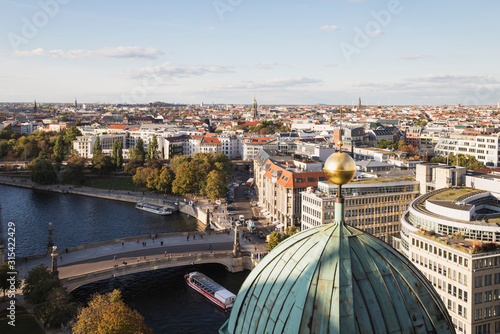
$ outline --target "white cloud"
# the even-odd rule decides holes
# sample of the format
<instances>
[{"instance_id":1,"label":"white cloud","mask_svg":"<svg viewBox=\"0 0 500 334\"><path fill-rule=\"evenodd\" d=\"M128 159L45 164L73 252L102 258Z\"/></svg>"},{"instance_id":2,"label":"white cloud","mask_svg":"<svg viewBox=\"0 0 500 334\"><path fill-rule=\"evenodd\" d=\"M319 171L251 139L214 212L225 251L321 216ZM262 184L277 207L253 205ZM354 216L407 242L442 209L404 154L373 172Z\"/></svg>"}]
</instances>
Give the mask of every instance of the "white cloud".
<instances>
[{"instance_id":1,"label":"white cloud","mask_svg":"<svg viewBox=\"0 0 500 334\"><path fill-rule=\"evenodd\" d=\"M321 30L328 31L332 31L343 30L343 27L341 27L334 25L324 25L319 28Z\"/></svg>"},{"instance_id":2,"label":"white cloud","mask_svg":"<svg viewBox=\"0 0 500 334\"><path fill-rule=\"evenodd\" d=\"M94 58L112 58L135 59L155 59L164 53L154 48L132 47L121 47L107 47L99 49L91 50L78 49L74 50L63 50L59 49L51 50L45 50L40 48L29 51L18 51L14 52L14 56L43 56L47 57L71 59Z\"/></svg>"},{"instance_id":3,"label":"white cloud","mask_svg":"<svg viewBox=\"0 0 500 334\"><path fill-rule=\"evenodd\" d=\"M262 69L269 70L279 65L278 64L277 62L262 62L256 65L256 66Z\"/></svg>"},{"instance_id":4,"label":"white cloud","mask_svg":"<svg viewBox=\"0 0 500 334\"><path fill-rule=\"evenodd\" d=\"M188 67L172 66L168 66L168 64L164 64L156 66L148 67L144 67L137 70L128 72L124 75L126 78L137 79L141 79L154 77L163 78L182 78L198 76L207 74L230 73L234 71L231 68L226 66L219 66L215 65L209 66L192 66Z\"/></svg>"},{"instance_id":5,"label":"white cloud","mask_svg":"<svg viewBox=\"0 0 500 334\"><path fill-rule=\"evenodd\" d=\"M418 59L427 58L427 56L418 54L417 55L407 56L403 56L402 59L407 60L414 60Z\"/></svg>"},{"instance_id":6,"label":"white cloud","mask_svg":"<svg viewBox=\"0 0 500 334\"><path fill-rule=\"evenodd\" d=\"M217 87L220 89L261 89L278 88L283 89L290 88L296 86L301 86L314 84L318 84L323 82L322 80L304 77L298 77L296 78L282 78L270 79L262 82L248 81L244 81L240 83L236 84L231 84L223 86Z\"/></svg>"}]
</instances>

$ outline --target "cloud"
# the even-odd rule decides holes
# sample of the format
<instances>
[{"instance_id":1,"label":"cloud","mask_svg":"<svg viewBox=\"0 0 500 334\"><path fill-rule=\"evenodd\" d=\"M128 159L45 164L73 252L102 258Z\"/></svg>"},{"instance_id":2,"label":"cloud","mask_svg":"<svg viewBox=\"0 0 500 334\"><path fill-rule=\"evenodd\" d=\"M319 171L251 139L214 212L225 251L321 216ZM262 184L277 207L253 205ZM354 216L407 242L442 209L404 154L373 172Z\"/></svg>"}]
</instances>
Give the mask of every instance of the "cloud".
<instances>
[{"instance_id":1,"label":"cloud","mask_svg":"<svg viewBox=\"0 0 500 334\"><path fill-rule=\"evenodd\" d=\"M332 31L343 30L343 27L341 27L334 25L324 25L319 28L321 30L328 31Z\"/></svg>"},{"instance_id":2,"label":"cloud","mask_svg":"<svg viewBox=\"0 0 500 334\"><path fill-rule=\"evenodd\" d=\"M215 27L211 26L207 27L201 27L202 30L215 30Z\"/></svg>"},{"instance_id":3,"label":"cloud","mask_svg":"<svg viewBox=\"0 0 500 334\"><path fill-rule=\"evenodd\" d=\"M94 58L112 58L135 59L155 59L164 53L154 48L132 47L107 47L99 49L91 50L78 49L74 50L62 50L58 49L52 50L45 50L41 48L35 49L31 51L18 51L14 52L14 56L43 56L47 57L71 59Z\"/></svg>"},{"instance_id":4,"label":"cloud","mask_svg":"<svg viewBox=\"0 0 500 334\"><path fill-rule=\"evenodd\" d=\"M402 59L407 60L414 60L418 59L427 58L428 56L417 54L418 55L407 56L403 56Z\"/></svg>"},{"instance_id":5,"label":"cloud","mask_svg":"<svg viewBox=\"0 0 500 334\"><path fill-rule=\"evenodd\" d=\"M279 65L278 64L277 62L262 62L256 65L256 66L262 69L269 70Z\"/></svg>"},{"instance_id":6,"label":"cloud","mask_svg":"<svg viewBox=\"0 0 500 334\"><path fill-rule=\"evenodd\" d=\"M282 78L270 79L262 82L246 81L236 84L231 84L223 86L217 87L220 89L254 89L252 90L261 89L278 88L283 89L290 88L296 86L301 86L314 84L318 84L323 82L322 80L304 77L298 77L296 78Z\"/></svg>"},{"instance_id":7,"label":"cloud","mask_svg":"<svg viewBox=\"0 0 500 334\"><path fill-rule=\"evenodd\" d=\"M192 66L188 67L174 66L168 66L168 64L161 65L149 67L144 67L134 71L127 72L124 77L132 79L145 79L153 77L162 78L184 78L191 77L200 76L208 74L229 73L233 72L232 68L225 66Z\"/></svg>"}]
</instances>

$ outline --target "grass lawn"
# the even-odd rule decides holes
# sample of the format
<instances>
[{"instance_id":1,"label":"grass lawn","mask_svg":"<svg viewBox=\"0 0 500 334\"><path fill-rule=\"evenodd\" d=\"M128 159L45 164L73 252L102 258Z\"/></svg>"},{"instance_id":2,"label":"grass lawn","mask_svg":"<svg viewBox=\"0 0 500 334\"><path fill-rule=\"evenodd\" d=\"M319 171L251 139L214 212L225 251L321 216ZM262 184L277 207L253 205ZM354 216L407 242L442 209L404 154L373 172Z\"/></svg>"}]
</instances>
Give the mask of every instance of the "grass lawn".
<instances>
[{"instance_id":1,"label":"grass lawn","mask_svg":"<svg viewBox=\"0 0 500 334\"><path fill-rule=\"evenodd\" d=\"M476 189L468 188L461 188L459 189L449 189L445 191L435 194L428 198L428 200L448 200L450 201L455 199L463 195L465 195L474 192L481 192Z\"/></svg>"},{"instance_id":2,"label":"grass lawn","mask_svg":"<svg viewBox=\"0 0 500 334\"><path fill-rule=\"evenodd\" d=\"M28 334L26 333L35 334L43 334L44 332L42 328L38 324L32 316L23 308L16 303L15 326L12 326L7 323L11 320L7 316L7 310L0 311L0 333L19 334Z\"/></svg>"}]
</instances>

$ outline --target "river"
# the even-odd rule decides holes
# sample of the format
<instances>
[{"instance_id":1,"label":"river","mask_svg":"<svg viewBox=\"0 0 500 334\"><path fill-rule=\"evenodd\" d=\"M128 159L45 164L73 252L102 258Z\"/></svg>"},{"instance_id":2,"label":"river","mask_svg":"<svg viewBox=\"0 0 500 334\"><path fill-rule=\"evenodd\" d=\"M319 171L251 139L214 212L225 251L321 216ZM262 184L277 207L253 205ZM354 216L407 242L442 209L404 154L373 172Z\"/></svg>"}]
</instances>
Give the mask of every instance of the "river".
<instances>
[{"instance_id":1,"label":"river","mask_svg":"<svg viewBox=\"0 0 500 334\"><path fill-rule=\"evenodd\" d=\"M198 229L197 220L184 214L176 213L170 216L159 216L135 209L134 204L68 194L61 194L0 185L0 221L5 242L7 223L11 221L16 224L16 256L26 256L45 253L48 239L48 222L52 223L54 228L53 239L58 248L66 248L105 240L167 232L194 231ZM85 302L96 292L103 293L116 288L121 290L126 303L143 315L147 324L153 329L155 334L172 333L217 333L218 328L225 322L229 314L218 308L185 284L182 276L187 272L199 270L234 293L237 293L249 271L234 274L227 272L223 266L215 264L174 268L141 273L94 283L78 289L72 293L78 301Z\"/></svg>"}]
</instances>

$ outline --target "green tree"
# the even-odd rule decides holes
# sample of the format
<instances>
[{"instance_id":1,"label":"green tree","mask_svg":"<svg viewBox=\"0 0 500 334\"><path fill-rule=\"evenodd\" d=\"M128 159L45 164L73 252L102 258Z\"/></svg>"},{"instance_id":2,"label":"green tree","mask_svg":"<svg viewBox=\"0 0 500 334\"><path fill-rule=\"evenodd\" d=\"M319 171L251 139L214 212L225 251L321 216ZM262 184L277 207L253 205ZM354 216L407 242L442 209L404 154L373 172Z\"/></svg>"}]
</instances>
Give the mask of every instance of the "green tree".
<instances>
[{"instance_id":1,"label":"green tree","mask_svg":"<svg viewBox=\"0 0 500 334\"><path fill-rule=\"evenodd\" d=\"M50 161L46 159L35 159L30 165L30 178L33 182L41 184L51 184L56 183L57 179L57 175L54 167Z\"/></svg>"},{"instance_id":2,"label":"green tree","mask_svg":"<svg viewBox=\"0 0 500 334\"><path fill-rule=\"evenodd\" d=\"M37 305L42 303L46 301L47 297L52 289L62 286L56 276L49 272L49 269L43 265L39 265L28 272L28 274L24 282L23 287L23 294L25 298L29 303Z\"/></svg>"},{"instance_id":3,"label":"green tree","mask_svg":"<svg viewBox=\"0 0 500 334\"><path fill-rule=\"evenodd\" d=\"M105 155L101 153L97 157L93 157L93 171L98 175L109 175L113 171L115 167L112 162L110 157Z\"/></svg>"},{"instance_id":4,"label":"green tree","mask_svg":"<svg viewBox=\"0 0 500 334\"><path fill-rule=\"evenodd\" d=\"M98 159L103 155L102 151L102 147L100 142L100 138L98 135L94 143L92 151L93 156L92 157L92 165L95 167L96 164Z\"/></svg>"},{"instance_id":5,"label":"green tree","mask_svg":"<svg viewBox=\"0 0 500 334\"><path fill-rule=\"evenodd\" d=\"M151 160L156 160L158 157L158 142L156 137L157 136L153 134L152 138L148 143L148 152L146 156L146 162L153 161Z\"/></svg>"},{"instance_id":6,"label":"green tree","mask_svg":"<svg viewBox=\"0 0 500 334\"><path fill-rule=\"evenodd\" d=\"M56 162L56 163L60 164L64 159L66 152L66 145L65 145L62 133L60 133L57 137L57 139L54 148L54 158Z\"/></svg>"},{"instance_id":7,"label":"green tree","mask_svg":"<svg viewBox=\"0 0 500 334\"><path fill-rule=\"evenodd\" d=\"M116 140L113 142L112 149L111 161L114 167L115 166L117 165L118 144L118 140Z\"/></svg>"},{"instance_id":8,"label":"green tree","mask_svg":"<svg viewBox=\"0 0 500 334\"><path fill-rule=\"evenodd\" d=\"M132 152L131 159L133 159L141 162L142 165L145 161L145 159L146 153L144 147L144 143L142 139L142 138L139 137L137 140L136 145Z\"/></svg>"},{"instance_id":9,"label":"green tree","mask_svg":"<svg viewBox=\"0 0 500 334\"><path fill-rule=\"evenodd\" d=\"M6 291L9 291L12 285L16 288L20 287L20 282L17 278L17 272L16 270L11 269L9 264L7 263L9 262L4 262L2 266L0 268L0 290L4 291L3 292L4 297L4 301L6 296ZM11 273L16 273L15 276Z\"/></svg>"},{"instance_id":10,"label":"green tree","mask_svg":"<svg viewBox=\"0 0 500 334\"><path fill-rule=\"evenodd\" d=\"M222 174L216 170L212 170L208 175L207 178L205 190L206 196L213 200L215 200L223 196L226 190L226 185L225 180Z\"/></svg>"},{"instance_id":11,"label":"green tree","mask_svg":"<svg viewBox=\"0 0 500 334\"><path fill-rule=\"evenodd\" d=\"M86 159L82 157L77 156L73 156L68 159L66 167L64 171L64 175L68 180L72 180L80 184L84 183L84 174Z\"/></svg>"},{"instance_id":12,"label":"green tree","mask_svg":"<svg viewBox=\"0 0 500 334\"><path fill-rule=\"evenodd\" d=\"M123 165L123 142L120 140L118 143L117 151L116 166L119 169L121 169Z\"/></svg>"},{"instance_id":13,"label":"green tree","mask_svg":"<svg viewBox=\"0 0 500 334\"><path fill-rule=\"evenodd\" d=\"M72 301L67 291L64 287L61 286L55 287L48 293L45 301L35 306L34 315L44 323L63 324L73 319L77 314L77 303Z\"/></svg>"},{"instance_id":14,"label":"green tree","mask_svg":"<svg viewBox=\"0 0 500 334\"><path fill-rule=\"evenodd\" d=\"M73 329L73 334L85 334L89 333L98 334L108 334L112 333L129 334L135 334L139 333L146 334L153 334L152 330L145 324L142 316L136 311L129 308L123 301L119 289L104 295L95 295L89 303L87 307L83 308L77 319L76 323Z\"/></svg>"}]
</instances>

